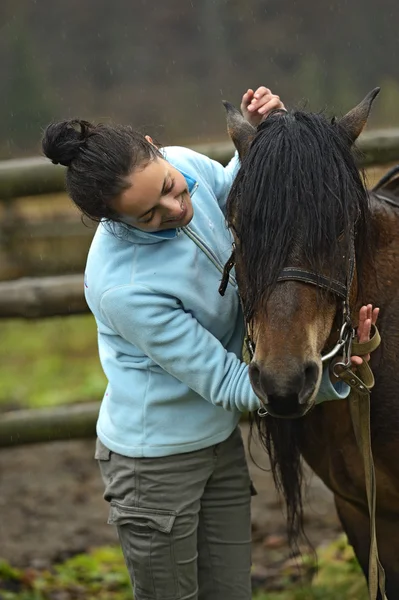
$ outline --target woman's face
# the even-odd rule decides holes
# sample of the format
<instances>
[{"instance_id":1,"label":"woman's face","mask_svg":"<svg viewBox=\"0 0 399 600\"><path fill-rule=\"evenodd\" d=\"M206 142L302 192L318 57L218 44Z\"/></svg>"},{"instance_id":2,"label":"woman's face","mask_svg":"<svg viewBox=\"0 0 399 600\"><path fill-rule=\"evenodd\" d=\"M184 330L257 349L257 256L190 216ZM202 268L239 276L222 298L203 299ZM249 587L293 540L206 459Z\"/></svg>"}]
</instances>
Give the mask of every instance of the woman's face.
<instances>
[{"instance_id":1,"label":"woman's face","mask_svg":"<svg viewBox=\"0 0 399 600\"><path fill-rule=\"evenodd\" d=\"M147 164L144 168L136 167L128 179L131 185L113 203L112 207L120 216L129 218L129 223L140 230L148 232L154 232L181 227L187 225L193 217L193 208L185 177L163 158L158 157Z\"/></svg>"}]
</instances>

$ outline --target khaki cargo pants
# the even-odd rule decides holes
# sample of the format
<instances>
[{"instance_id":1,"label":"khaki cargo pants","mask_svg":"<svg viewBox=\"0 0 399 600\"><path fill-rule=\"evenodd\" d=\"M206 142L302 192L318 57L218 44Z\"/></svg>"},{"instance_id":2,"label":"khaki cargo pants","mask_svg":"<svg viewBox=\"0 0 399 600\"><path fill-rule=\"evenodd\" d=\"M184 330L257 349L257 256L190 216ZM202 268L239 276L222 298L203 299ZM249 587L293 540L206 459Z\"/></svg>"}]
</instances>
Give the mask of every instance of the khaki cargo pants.
<instances>
[{"instance_id":1,"label":"khaki cargo pants","mask_svg":"<svg viewBox=\"0 0 399 600\"><path fill-rule=\"evenodd\" d=\"M240 431L238 427L225 442L194 452L157 458L129 458L111 452L97 439L96 453L105 485L104 497L110 504L109 523L116 525L128 570L134 587L134 600L251 600L250 570L251 566L251 528L250 515L251 485Z\"/></svg>"}]
</instances>

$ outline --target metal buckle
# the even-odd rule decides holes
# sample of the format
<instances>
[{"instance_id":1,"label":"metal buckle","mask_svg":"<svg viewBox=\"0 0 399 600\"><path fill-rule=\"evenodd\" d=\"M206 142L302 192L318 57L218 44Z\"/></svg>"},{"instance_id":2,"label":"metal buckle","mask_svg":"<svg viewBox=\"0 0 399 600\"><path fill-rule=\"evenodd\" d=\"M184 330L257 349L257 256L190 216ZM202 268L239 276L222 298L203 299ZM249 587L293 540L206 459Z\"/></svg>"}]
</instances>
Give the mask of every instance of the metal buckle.
<instances>
[{"instance_id":1,"label":"metal buckle","mask_svg":"<svg viewBox=\"0 0 399 600\"><path fill-rule=\"evenodd\" d=\"M254 344L248 334L247 334L246 338L246 342L248 353L249 351L249 353L251 361L253 357L255 352L255 348Z\"/></svg>"},{"instance_id":2,"label":"metal buckle","mask_svg":"<svg viewBox=\"0 0 399 600\"><path fill-rule=\"evenodd\" d=\"M263 418L267 416L269 414L265 407L262 405L259 409L258 407L257 413L259 417Z\"/></svg>"},{"instance_id":3,"label":"metal buckle","mask_svg":"<svg viewBox=\"0 0 399 600\"><path fill-rule=\"evenodd\" d=\"M350 357L350 350L352 346L353 335L354 331L350 322L346 319L345 319L340 331L339 340L331 351L321 357L321 361L324 362L332 358L337 355L340 350L343 349L344 354L346 357ZM348 349L344 348L348 344Z\"/></svg>"},{"instance_id":4,"label":"metal buckle","mask_svg":"<svg viewBox=\"0 0 399 600\"><path fill-rule=\"evenodd\" d=\"M338 379L344 370L345 371L346 371L350 369L351 365L351 361L339 361L333 365L333 373Z\"/></svg>"},{"instance_id":5,"label":"metal buckle","mask_svg":"<svg viewBox=\"0 0 399 600\"><path fill-rule=\"evenodd\" d=\"M343 303L343 322L340 331L338 341L331 351L321 357L321 361L324 362L332 358L338 354L342 348L343 351L343 357L345 364L350 363L351 352L353 339L355 335L355 331L352 325L346 300Z\"/></svg>"},{"instance_id":6,"label":"metal buckle","mask_svg":"<svg viewBox=\"0 0 399 600\"><path fill-rule=\"evenodd\" d=\"M347 362L338 362L334 365L333 370L334 375L339 378L347 384L351 389L356 390L359 394L364 395L369 394L369 390L366 385L351 369L351 361Z\"/></svg>"}]
</instances>

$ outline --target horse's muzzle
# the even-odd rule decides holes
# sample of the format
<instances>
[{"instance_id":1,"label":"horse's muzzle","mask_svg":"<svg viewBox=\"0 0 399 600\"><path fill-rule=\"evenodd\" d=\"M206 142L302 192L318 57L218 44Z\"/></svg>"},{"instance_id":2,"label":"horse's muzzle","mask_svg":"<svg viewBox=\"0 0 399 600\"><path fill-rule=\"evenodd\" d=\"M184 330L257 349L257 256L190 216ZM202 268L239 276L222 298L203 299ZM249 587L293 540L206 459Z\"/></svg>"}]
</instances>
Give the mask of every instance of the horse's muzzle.
<instances>
[{"instance_id":1,"label":"horse's muzzle","mask_svg":"<svg viewBox=\"0 0 399 600\"><path fill-rule=\"evenodd\" d=\"M273 371L273 369L262 366L253 361L249 366L250 381L255 393L266 406L267 411L271 416L286 418L295 418L303 416L313 405L314 394L319 378L320 368L318 364L312 361L304 363L288 364L283 373Z\"/></svg>"}]
</instances>

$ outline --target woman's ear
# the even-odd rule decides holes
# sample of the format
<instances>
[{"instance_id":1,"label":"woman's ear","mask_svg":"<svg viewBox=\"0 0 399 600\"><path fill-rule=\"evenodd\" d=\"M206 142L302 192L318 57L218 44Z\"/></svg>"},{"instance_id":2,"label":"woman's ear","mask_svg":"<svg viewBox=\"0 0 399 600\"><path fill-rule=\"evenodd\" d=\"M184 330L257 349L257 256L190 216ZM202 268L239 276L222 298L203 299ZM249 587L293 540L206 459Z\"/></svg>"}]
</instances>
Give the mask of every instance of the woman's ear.
<instances>
[{"instance_id":1,"label":"woman's ear","mask_svg":"<svg viewBox=\"0 0 399 600\"><path fill-rule=\"evenodd\" d=\"M155 146L155 144L152 139L149 135L146 135L145 138L149 143Z\"/></svg>"}]
</instances>

